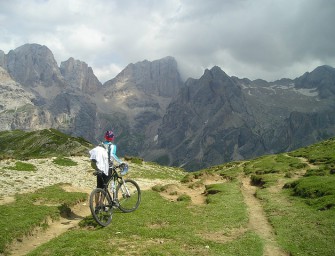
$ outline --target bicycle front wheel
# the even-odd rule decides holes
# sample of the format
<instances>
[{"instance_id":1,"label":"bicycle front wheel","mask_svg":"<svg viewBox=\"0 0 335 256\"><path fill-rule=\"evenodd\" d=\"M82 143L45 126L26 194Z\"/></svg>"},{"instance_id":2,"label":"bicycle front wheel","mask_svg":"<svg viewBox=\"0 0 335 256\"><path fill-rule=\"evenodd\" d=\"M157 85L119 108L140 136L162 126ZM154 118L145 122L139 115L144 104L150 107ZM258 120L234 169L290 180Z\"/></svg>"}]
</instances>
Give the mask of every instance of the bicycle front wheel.
<instances>
[{"instance_id":1,"label":"bicycle front wheel","mask_svg":"<svg viewBox=\"0 0 335 256\"><path fill-rule=\"evenodd\" d=\"M98 224L102 226L106 226L109 225L112 219L113 209L110 202L111 201L109 196L106 191L100 188L96 188L91 192L90 197L90 209L93 217Z\"/></svg>"},{"instance_id":2,"label":"bicycle front wheel","mask_svg":"<svg viewBox=\"0 0 335 256\"><path fill-rule=\"evenodd\" d=\"M135 211L138 207L140 203L141 199L141 192L138 184L134 181L130 179L125 179L124 181L123 179L123 183L119 183L116 189L116 192L119 205L118 207L121 211L126 212L130 212Z\"/></svg>"}]
</instances>

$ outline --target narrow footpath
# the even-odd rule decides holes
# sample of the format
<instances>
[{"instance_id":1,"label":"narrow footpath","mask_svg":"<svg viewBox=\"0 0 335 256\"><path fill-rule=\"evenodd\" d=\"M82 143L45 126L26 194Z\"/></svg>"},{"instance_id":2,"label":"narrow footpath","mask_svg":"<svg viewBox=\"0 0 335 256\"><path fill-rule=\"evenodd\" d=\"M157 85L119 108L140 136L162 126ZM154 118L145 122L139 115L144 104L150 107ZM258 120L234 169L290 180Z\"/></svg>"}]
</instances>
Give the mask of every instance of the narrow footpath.
<instances>
[{"instance_id":1,"label":"narrow footpath","mask_svg":"<svg viewBox=\"0 0 335 256\"><path fill-rule=\"evenodd\" d=\"M289 256L289 254L285 253L277 244L275 235L272 227L268 221L266 217L262 206L259 200L255 196L256 191L256 187L250 184L250 178L246 177L241 178L242 185L241 190L244 197L244 200L248 208L249 214L249 228L257 233L265 242L265 246L263 256Z\"/></svg>"}]
</instances>

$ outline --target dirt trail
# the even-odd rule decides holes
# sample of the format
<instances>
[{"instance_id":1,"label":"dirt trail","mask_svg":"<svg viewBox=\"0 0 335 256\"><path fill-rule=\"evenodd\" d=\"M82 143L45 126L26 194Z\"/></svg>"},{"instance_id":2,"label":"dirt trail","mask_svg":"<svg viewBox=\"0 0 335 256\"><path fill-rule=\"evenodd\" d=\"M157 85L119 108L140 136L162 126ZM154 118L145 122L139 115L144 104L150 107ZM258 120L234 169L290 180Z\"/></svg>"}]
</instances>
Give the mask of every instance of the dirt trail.
<instances>
[{"instance_id":1,"label":"dirt trail","mask_svg":"<svg viewBox=\"0 0 335 256\"><path fill-rule=\"evenodd\" d=\"M70 217L66 218L62 217L57 221L49 222L49 227L45 230L37 229L30 235L21 240L17 241L13 243L10 250L12 255L18 256L25 255L36 248L45 243L71 229L77 227L79 222L91 213L90 212L87 202L82 202L77 205L72 209L72 213Z\"/></svg>"},{"instance_id":2,"label":"dirt trail","mask_svg":"<svg viewBox=\"0 0 335 256\"><path fill-rule=\"evenodd\" d=\"M255 231L265 242L265 246L263 254L265 256L287 256L290 255L286 253L280 249L276 242L275 234L271 226L266 217L261 204L257 198L255 197L256 187L250 185L250 178L243 177L245 178L241 178L242 184L241 190L244 197L244 200L248 208L249 214L249 228Z\"/></svg>"},{"instance_id":3,"label":"dirt trail","mask_svg":"<svg viewBox=\"0 0 335 256\"><path fill-rule=\"evenodd\" d=\"M32 231L30 236L27 236L19 240L14 242L10 247L10 255L20 256L25 255L39 246L64 233L67 231L77 227L79 222L86 217L90 215L89 203L88 202L88 197L87 200L78 204L71 208L71 212L70 216L64 217L60 217L60 219L55 221L49 220L48 223L48 227L45 231L41 228L37 228L33 231ZM79 188L68 185L63 186L64 190L68 192L83 192L90 193L89 189Z\"/></svg>"},{"instance_id":4,"label":"dirt trail","mask_svg":"<svg viewBox=\"0 0 335 256\"><path fill-rule=\"evenodd\" d=\"M243 228L235 230L228 238L225 234L221 234L217 232L212 234L206 234L206 238L209 239L220 242L228 242L233 240L242 234L248 229L255 231L265 242L265 246L263 256L286 256L290 255L280 249L280 248L276 242L276 238L272 227L269 223L266 217L262 206L258 199L255 196L256 188L250 184L250 178L246 177L239 177L242 184L241 189L243 196L249 212L249 221L248 228ZM179 196L183 194L189 195L193 204L205 204L206 197L203 192L204 190L204 186L193 189L186 184L170 184L165 191L161 192L162 196L171 201L176 201ZM226 181L220 178L214 176L212 177L208 177L204 181L205 184L221 183Z\"/></svg>"},{"instance_id":5,"label":"dirt trail","mask_svg":"<svg viewBox=\"0 0 335 256\"><path fill-rule=\"evenodd\" d=\"M30 235L16 241L12 243L9 250L11 255L16 256L21 256L25 255L31 251L54 238L59 236L67 231L68 231L77 227L79 222L83 219L91 214L89 207L89 197L87 200L78 204L71 208L72 212L70 216L66 218L62 217L58 220L54 221L48 221L48 228L45 230L38 228L32 231ZM84 192L89 194L92 190L89 188L76 187L69 185L64 185L63 187L65 191L70 192ZM138 182L142 190L150 189L153 185L153 180L148 180L142 179ZM1 203L8 203L15 199L13 197L6 197L6 202L4 199ZM156 179L155 183L165 183L162 181L160 182Z\"/></svg>"}]
</instances>

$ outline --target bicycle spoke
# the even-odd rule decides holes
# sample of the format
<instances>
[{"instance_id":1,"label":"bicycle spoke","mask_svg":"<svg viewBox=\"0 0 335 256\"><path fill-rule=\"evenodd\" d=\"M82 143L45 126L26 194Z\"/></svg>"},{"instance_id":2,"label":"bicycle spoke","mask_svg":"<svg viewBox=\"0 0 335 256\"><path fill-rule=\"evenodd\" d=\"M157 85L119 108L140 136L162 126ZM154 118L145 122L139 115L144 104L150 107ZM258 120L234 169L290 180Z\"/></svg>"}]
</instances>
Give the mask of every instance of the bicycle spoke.
<instances>
[{"instance_id":1,"label":"bicycle spoke","mask_svg":"<svg viewBox=\"0 0 335 256\"><path fill-rule=\"evenodd\" d=\"M93 190L90 196L90 207L93 218L102 226L106 226L111 222L112 218L113 209L111 208L108 198L109 200L107 193L102 189L98 188L94 190Z\"/></svg>"},{"instance_id":2,"label":"bicycle spoke","mask_svg":"<svg viewBox=\"0 0 335 256\"><path fill-rule=\"evenodd\" d=\"M119 209L124 212L131 212L137 209L140 203L141 198L141 194L140 189L138 185L135 181L131 180L127 179L129 180L124 180L124 182L117 187L117 197L119 204Z\"/></svg>"}]
</instances>

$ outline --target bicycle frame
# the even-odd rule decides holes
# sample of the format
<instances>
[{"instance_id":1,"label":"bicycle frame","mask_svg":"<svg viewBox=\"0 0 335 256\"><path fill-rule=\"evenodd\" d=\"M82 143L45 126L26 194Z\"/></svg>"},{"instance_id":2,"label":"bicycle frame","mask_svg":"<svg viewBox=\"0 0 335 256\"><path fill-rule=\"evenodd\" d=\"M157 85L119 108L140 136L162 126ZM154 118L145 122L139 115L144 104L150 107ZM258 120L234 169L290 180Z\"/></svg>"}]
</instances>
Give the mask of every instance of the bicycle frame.
<instances>
[{"instance_id":1,"label":"bicycle frame","mask_svg":"<svg viewBox=\"0 0 335 256\"><path fill-rule=\"evenodd\" d=\"M110 168L111 172L111 176L107 183L106 185L105 183L105 188L108 192L108 193L111 197L110 198L113 200L117 199L116 188L119 185L117 184L123 184L123 177L119 176L119 175L116 170L118 168L116 167L112 167ZM110 192L110 190L112 191L112 197L110 193ZM121 183L119 181L121 178ZM111 189L108 189L110 187ZM112 184L110 183L112 182ZM111 184L111 187L110 185Z\"/></svg>"}]
</instances>

